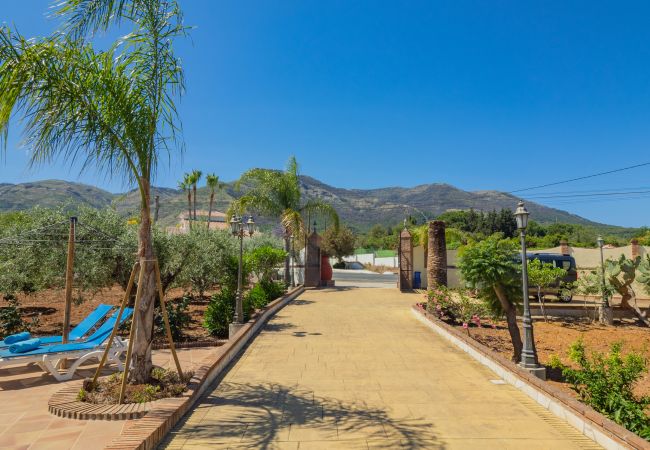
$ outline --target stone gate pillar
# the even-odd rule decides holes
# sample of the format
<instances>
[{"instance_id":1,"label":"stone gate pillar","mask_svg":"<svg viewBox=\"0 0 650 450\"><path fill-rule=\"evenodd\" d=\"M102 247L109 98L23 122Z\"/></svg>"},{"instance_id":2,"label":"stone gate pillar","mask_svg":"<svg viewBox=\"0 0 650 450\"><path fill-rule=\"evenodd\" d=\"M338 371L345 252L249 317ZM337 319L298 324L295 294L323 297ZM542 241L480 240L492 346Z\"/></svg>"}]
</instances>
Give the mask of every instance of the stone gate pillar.
<instances>
[{"instance_id":1,"label":"stone gate pillar","mask_svg":"<svg viewBox=\"0 0 650 450\"><path fill-rule=\"evenodd\" d=\"M304 287L319 287L321 283L321 255L320 246L321 238L315 230L308 236L305 259L305 266Z\"/></svg>"},{"instance_id":2,"label":"stone gate pillar","mask_svg":"<svg viewBox=\"0 0 650 450\"><path fill-rule=\"evenodd\" d=\"M413 250L411 234L405 226L400 235L398 249L399 275L398 286L401 291L405 291L412 290L413 286Z\"/></svg>"}]
</instances>

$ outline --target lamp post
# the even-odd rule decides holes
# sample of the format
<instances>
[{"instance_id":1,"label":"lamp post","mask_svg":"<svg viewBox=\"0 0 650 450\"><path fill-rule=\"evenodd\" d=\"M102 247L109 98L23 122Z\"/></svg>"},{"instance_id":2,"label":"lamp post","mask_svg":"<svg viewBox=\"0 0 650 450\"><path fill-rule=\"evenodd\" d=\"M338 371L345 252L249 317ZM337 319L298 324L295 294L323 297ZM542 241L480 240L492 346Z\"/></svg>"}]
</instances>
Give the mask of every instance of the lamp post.
<instances>
[{"instance_id":1,"label":"lamp post","mask_svg":"<svg viewBox=\"0 0 650 450\"><path fill-rule=\"evenodd\" d=\"M232 338L237 331L244 325L243 300L242 273L243 271L243 239L245 235L252 236L254 232L254 222L251 215L245 223L242 217L237 216L233 216L230 221L231 232L235 237L239 238L239 255L238 278L238 282L236 296L236 305L232 323L229 326L229 338Z\"/></svg>"},{"instance_id":2,"label":"lamp post","mask_svg":"<svg viewBox=\"0 0 650 450\"><path fill-rule=\"evenodd\" d=\"M514 214L520 234L522 269L522 284L523 304L524 308L523 313L523 332L524 330L522 355L519 365L534 375L541 379L546 379L546 371L545 367L539 365L535 346L532 319L530 311L528 285L527 260L527 256L525 236L529 214L522 201L520 201Z\"/></svg>"},{"instance_id":3,"label":"lamp post","mask_svg":"<svg viewBox=\"0 0 650 450\"><path fill-rule=\"evenodd\" d=\"M606 283L604 263L603 249L604 243L604 239L599 235L597 239L597 243L600 250L601 268L601 303L599 307L599 322L602 324L609 325L613 324L613 315L611 307L608 301L608 295L606 289Z\"/></svg>"}]
</instances>

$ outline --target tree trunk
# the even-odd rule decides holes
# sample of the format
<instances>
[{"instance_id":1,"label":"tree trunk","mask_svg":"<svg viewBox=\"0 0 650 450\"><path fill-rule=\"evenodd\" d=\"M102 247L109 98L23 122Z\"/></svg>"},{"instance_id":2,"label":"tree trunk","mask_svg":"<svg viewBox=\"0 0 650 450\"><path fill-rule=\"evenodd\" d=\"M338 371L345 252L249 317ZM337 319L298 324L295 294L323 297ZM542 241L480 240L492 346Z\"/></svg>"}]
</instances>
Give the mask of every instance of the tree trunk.
<instances>
[{"instance_id":1,"label":"tree trunk","mask_svg":"<svg viewBox=\"0 0 650 450\"><path fill-rule=\"evenodd\" d=\"M445 231L445 221L432 221L428 223L427 270L427 287L430 289L436 286L447 286L447 265Z\"/></svg>"},{"instance_id":2,"label":"tree trunk","mask_svg":"<svg viewBox=\"0 0 650 450\"><path fill-rule=\"evenodd\" d=\"M516 309L512 303L508 299L504 287L498 283L493 286L496 295L505 313L509 332L513 346L513 356L512 358L513 362L519 362L521 359L521 355L523 347L521 336L516 317Z\"/></svg>"},{"instance_id":3,"label":"tree trunk","mask_svg":"<svg viewBox=\"0 0 650 450\"><path fill-rule=\"evenodd\" d=\"M285 265L284 272L285 283L288 287L291 283L290 276L290 248L291 250L290 241L290 236L289 231L285 229L284 245L284 249L287 255L285 258Z\"/></svg>"},{"instance_id":4,"label":"tree trunk","mask_svg":"<svg viewBox=\"0 0 650 450\"><path fill-rule=\"evenodd\" d=\"M208 223L207 228L209 231L210 227L211 219L211 215L213 207L213 202L215 193L213 192L211 192L209 207L208 216Z\"/></svg>"},{"instance_id":5,"label":"tree trunk","mask_svg":"<svg viewBox=\"0 0 650 450\"><path fill-rule=\"evenodd\" d=\"M190 231L192 228L192 205L191 196L191 192L188 188L187 199L188 197L188 224Z\"/></svg>"},{"instance_id":6,"label":"tree trunk","mask_svg":"<svg viewBox=\"0 0 650 450\"><path fill-rule=\"evenodd\" d=\"M197 204L196 206L197 189L196 184L194 184L192 188L193 192L193 207L194 217L193 217L196 222L197 219Z\"/></svg>"},{"instance_id":7,"label":"tree trunk","mask_svg":"<svg viewBox=\"0 0 650 450\"><path fill-rule=\"evenodd\" d=\"M622 294L621 306L625 307L633 312L641 324L645 325L646 327L650 327L650 320L647 316L646 312L641 311L637 303L636 295L631 287L628 286ZM632 302L629 301L632 300Z\"/></svg>"},{"instance_id":8,"label":"tree trunk","mask_svg":"<svg viewBox=\"0 0 650 450\"><path fill-rule=\"evenodd\" d=\"M136 384L141 384L149 381L152 366L151 351L151 346L153 338L153 325L154 305L156 293L156 282L153 262L145 262L143 280L143 285L138 287L141 292L141 298L139 308L134 314L134 320L137 320L135 331L133 348L131 369L129 373L129 382ZM139 231L139 248L138 255L140 259L150 260L154 259L151 218L149 205L150 195L149 181L142 179L143 192L144 198L141 207L141 221Z\"/></svg>"}]
</instances>

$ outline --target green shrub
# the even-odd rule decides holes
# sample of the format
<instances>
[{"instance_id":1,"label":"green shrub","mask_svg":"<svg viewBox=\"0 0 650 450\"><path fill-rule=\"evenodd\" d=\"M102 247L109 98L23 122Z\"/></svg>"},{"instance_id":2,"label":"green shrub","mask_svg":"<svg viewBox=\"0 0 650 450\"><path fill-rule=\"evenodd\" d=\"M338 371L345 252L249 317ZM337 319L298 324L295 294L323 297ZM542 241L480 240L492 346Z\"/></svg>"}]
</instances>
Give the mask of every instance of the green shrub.
<instances>
[{"instance_id":1,"label":"green shrub","mask_svg":"<svg viewBox=\"0 0 650 450\"><path fill-rule=\"evenodd\" d=\"M632 352L623 357L621 353L622 346L620 342L612 344L609 354L594 352L588 357L583 341L579 340L572 344L569 350L569 358L578 365L578 370L562 364L557 356L553 357L550 363L552 367L561 369L564 377L578 394L580 399L611 419L645 439L650 440L650 418L644 410L650 405L650 397L646 396L638 397L633 393L634 384L647 372L647 361L641 354Z\"/></svg>"},{"instance_id":2,"label":"green shrub","mask_svg":"<svg viewBox=\"0 0 650 450\"><path fill-rule=\"evenodd\" d=\"M219 337L228 337L228 327L232 320L234 312L235 296L235 292L224 287L220 292L213 295L205 312L204 319L204 327L212 334Z\"/></svg>"},{"instance_id":3,"label":"green shrub","mask_svg":"<svg viewBox=\"0 0 650 450\"><path fill-rule=\"evenodd\" d=\"M267 245L265 245L254 249L246 254L246 264L250 271L256 276L259 281L266 281L272 279L275 269L283 264L287 255L286 251Z\"/></svg>"},{"instance_id":4,"label":"green shrub","mask_svg":"<svg viewBox=\"0 0 650 450\"><path fill-rule=\"evenodd\" d=\"M207 308L204 317L204 327L212 334L219 337L228 337L228 328L233 319L235 309L236 297L236 291L225 286L221 291L213 295ZM243 303L244 321L248 321L250 317L253 308L248 296L244 296Z\"/></svg>"},{"instance_id":5,"label":"green shrub","mask_svg":"<svg viewBox=\"0 0 650 450\"><path fill-rule=\"evenodd\" d=\"M246 298L253 308L258 309L264 308L268 304L269 300L268 294L264 289L260 282L250 290L246 293Z\"/></svg>"},{"instance_id":6,"label":"green shrub","mask_svg":"<svg viewBox=\"0 0 650 450\"><path fill-rule=\"evenodd\" d=\"M332 267L335 269L345 269L345 262L343 261L338 262L334 263Z\"/></svg>"},{"instance_id":7,"label":"green shrub","mask_svg":"<svg viewBox=\"0 0 650 450\"><path fill-rule=\"evenodd\" d=\"M178 301L171 301L169 300L165 303L170 325L170 330L174 341L181 340L183 335L183 329L187 327L191 321L191 316L188 311L191 298L190 296L186 294ZM160 304L157 304L154 313L154 325L155 333L159 335L165 336L165 329L163 316L161 312Z\"/></svg>"},{"instance_id":8,"label":"green shrub","mask_svg":"<svg viewBox=\"0 0 650 450\"><path fill-rule=\"evenodd\" d=\"M276 299L283 295L286 291L285 284L281 282L277 282L269 280L265 280L258 283L266 293L267 297L267 303Z\"/></svg>"},{"instance_id":9,"label":"green shrub","mask_svg":"<svg viewBox=\"0 0 650 450\"><path fill-rule=\"evenodd\" d=\"M9 305L0 309L0 335L9 335L23 331L28 328L27 324L23 320L19 309L20 305L19 300L13 294L5 294L4 299Z\"/></svg>"}]
</instances>

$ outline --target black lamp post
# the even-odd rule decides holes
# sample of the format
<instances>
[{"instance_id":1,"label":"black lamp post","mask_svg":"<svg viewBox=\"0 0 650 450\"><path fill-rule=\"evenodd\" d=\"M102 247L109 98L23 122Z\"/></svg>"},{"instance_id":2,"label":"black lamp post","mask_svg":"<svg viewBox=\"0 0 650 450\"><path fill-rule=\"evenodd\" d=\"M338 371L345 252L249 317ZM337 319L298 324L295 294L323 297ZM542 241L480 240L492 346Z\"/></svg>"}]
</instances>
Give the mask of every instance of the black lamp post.
<instances>
[{"instance_id":1,"label":"black lamp post","mask_svg":"<svg viewBox=\"0 0 650 450\"><path fill-rule=\"evenodd\" d=\"M522 284L523 304L524 308L523 313L523 332L524 330L522 355L519 365L541 379L546 379L546 371L545 367L539 365L535 346L532 319L530 311L527 266L527 256L525 234L528 222L529 214L525 207L523 202L520 201L514 214L520 234L521 248L522 274Z\"/></svg>"},{"instance_id":2,"label":"black lamp post","mask_svg":"<svg viewBox=\"0 0 650 450\"><path fill-rule=\"evenodd\" d=\"M234 236L239 238L239 256L238 279L238 283L236 297L236 305L233 320L229 327L229 337L232 338L237 331L244 325L243 303L243 289L242 285L243 259L243 239L245 235L252 236L254 233L254 222L251 215L245 223L242 217L237 216L233 216L230 221L231 232Z\"/></svg>"}]
</instances>

